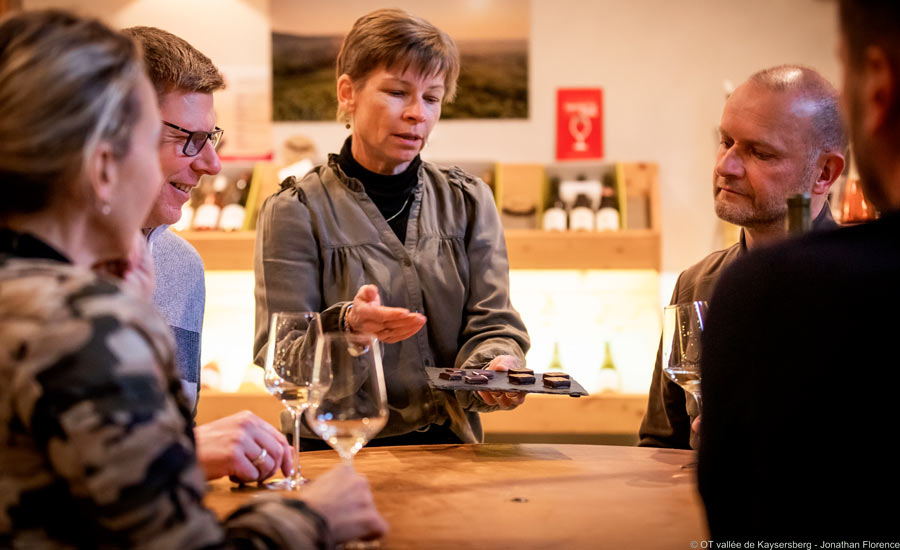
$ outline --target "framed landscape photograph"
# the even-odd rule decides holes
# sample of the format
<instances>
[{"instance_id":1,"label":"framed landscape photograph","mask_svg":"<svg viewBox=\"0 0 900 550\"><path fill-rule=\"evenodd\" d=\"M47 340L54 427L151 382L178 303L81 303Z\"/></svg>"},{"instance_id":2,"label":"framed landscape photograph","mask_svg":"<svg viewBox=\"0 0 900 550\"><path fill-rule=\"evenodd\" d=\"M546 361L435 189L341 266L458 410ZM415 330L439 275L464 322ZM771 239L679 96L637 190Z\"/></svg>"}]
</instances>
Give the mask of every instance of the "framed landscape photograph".
<instances>
[{"instance_id":1,"label":"framed landscape photograph","mask_svg":"<svg viewBox=\"0 0 900 550\"><path fill-rule=\"evenodd\" d=\"M392 7L398 7L427 20L454 38L460 51L461 67L456 100L443 106L442 119L524 119L529 117L529 92L528 87L530 11L529 0L472 0L453 2L442 0L393 2ZM298 121L335 120L337 104L335 93L335 62L344 36L357 18L386 5L374 0L349 0L327 3L314 2L310 0L272 0L270 4L272 27L273 111L274 121Z\"/></svg>"}]
</instances>

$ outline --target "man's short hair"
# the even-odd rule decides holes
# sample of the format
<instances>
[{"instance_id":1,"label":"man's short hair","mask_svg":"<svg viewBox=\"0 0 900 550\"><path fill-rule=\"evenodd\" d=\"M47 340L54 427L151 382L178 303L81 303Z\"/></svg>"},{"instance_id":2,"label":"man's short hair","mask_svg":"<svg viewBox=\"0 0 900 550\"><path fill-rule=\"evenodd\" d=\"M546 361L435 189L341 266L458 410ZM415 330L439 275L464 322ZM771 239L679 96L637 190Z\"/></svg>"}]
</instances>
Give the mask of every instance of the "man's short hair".
<instances>
[{"instance_id":1,"label":"man's short hair","mask_svg":"<svg viewBox=\"0 0 900 550\"><path fill-rule=\"evenodd\" d=\"M814 157L823 152L837 152L846 155L848 146L848 139L840 111L840 94L830 82L813 69L798 65L781 65L759 71L751 76L747 81L770 91L794 93L809 102L814 108L811 118L813 134L809 136L810 156Z\"/></svg>"},{"instance_id":2,"label":"man's short hair","mask_svg":"<svg viewBox=\"0 0 900 550\"><path fill-rule=\"evenodd\" d=\"M121 30L125 35L133 37L143 47L145 67L161 103L165 94L175 91L186 93L211 93L225 86L223 76L209 58L180 37L163 30L153 27L137 26Z\"/></svg>"},{"instance_id":3,"label":"man's short hair","mask_svg":"<svg viewBox=\"0 0 900 550\"><path fill-rule=\"evenodd\" d=\"M884 49L894 64L900 61L900 16L900 3L895 0L840 0L839 5L841 27L848 56L853 61L860 61L867 46L876 45Z\"/></svg>"},{"instance_id":4,"label":"man's short hair","mask_svg":"<svg viewBox=\"0 0 900 550\"><path fill-rule=\"evenodd\" d=\"M839 0L840 22L844 45L849 64L853 67L860 67L866 50L870 46L876 46L882 49L887 57L891 70L895 77L900 76L900 0ZM897 147L900 147L900 91L895 87L888 111L892 138Z\"/></svg>"}]
</instances>

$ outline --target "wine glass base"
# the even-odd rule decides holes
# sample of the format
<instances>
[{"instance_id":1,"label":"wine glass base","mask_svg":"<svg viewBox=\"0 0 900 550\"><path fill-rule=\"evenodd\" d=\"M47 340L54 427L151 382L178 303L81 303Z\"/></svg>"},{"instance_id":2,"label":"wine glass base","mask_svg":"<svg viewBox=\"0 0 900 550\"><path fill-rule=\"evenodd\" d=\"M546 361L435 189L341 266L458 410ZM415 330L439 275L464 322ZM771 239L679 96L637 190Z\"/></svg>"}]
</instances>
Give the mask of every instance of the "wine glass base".
<instances>
[{"instance_id":1,"label":"wine glass base","mask_svg":"<svg viewBox=\"0 0 900 550\"><path fill-rule=\"evenodd\" d=\"M261 484L261 486L267 489L285 491L298 490L301 486L310 482L309 479L301 476L299 479L289 478L285 478L271 481Z\"/></svg>"}]
</instances>

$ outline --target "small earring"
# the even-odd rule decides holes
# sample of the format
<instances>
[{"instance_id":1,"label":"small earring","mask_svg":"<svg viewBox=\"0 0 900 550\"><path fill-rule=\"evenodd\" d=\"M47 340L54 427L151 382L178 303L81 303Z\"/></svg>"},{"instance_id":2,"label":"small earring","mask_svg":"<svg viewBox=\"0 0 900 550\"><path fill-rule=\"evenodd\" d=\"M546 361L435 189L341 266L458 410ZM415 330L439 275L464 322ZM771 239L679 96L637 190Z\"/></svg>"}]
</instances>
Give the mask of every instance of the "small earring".
<instances>
[{"instance_id":1,"label":"small earring","mask_svg":"<svg viewBox=\"0 0 900 550\"><path fill-rule=\"evenodd\" d=\"M104 216L108 216L111 212L111 207L109 203L103 203L102 207L101 208L101 212Z\"/></svg>"},{"instance_id":2,"label":"small earring","mask_svg":"<svg viewBox=\"0 0 900 550\"><path fill-rule=\"evenodd\" d=\"M345 125L345 128L349 130L350 128L351 130L351 125L348 121Z\"/></svg>"}]
</instances>

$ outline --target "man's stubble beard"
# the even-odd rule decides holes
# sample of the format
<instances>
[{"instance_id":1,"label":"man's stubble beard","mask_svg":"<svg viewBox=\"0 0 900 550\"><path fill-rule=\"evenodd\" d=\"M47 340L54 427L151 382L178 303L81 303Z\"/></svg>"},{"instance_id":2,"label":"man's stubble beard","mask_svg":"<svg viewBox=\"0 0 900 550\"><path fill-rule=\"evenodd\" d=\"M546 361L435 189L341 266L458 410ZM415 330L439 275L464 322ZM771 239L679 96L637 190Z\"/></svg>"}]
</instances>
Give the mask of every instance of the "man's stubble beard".
<instances>
[{"instance_id":1,"label":"man's stubble beard","mask_svg":"<svg viewBox=\"0 0 900 550\"><path fill-rule=\"evenodd\" d=\"M784 224L788 210L786 201L771 200L764 204L760 205L753 204L749 205L733 205L714 199L716 216L725 221L743 227L749 228L770 226L776 224ZM788 190L786 197L799 193L810 193L813 182L813 173L818 155L817 151L816 154L810 154L810 158L801 176Z\"/></svg>"}]
</instances>

